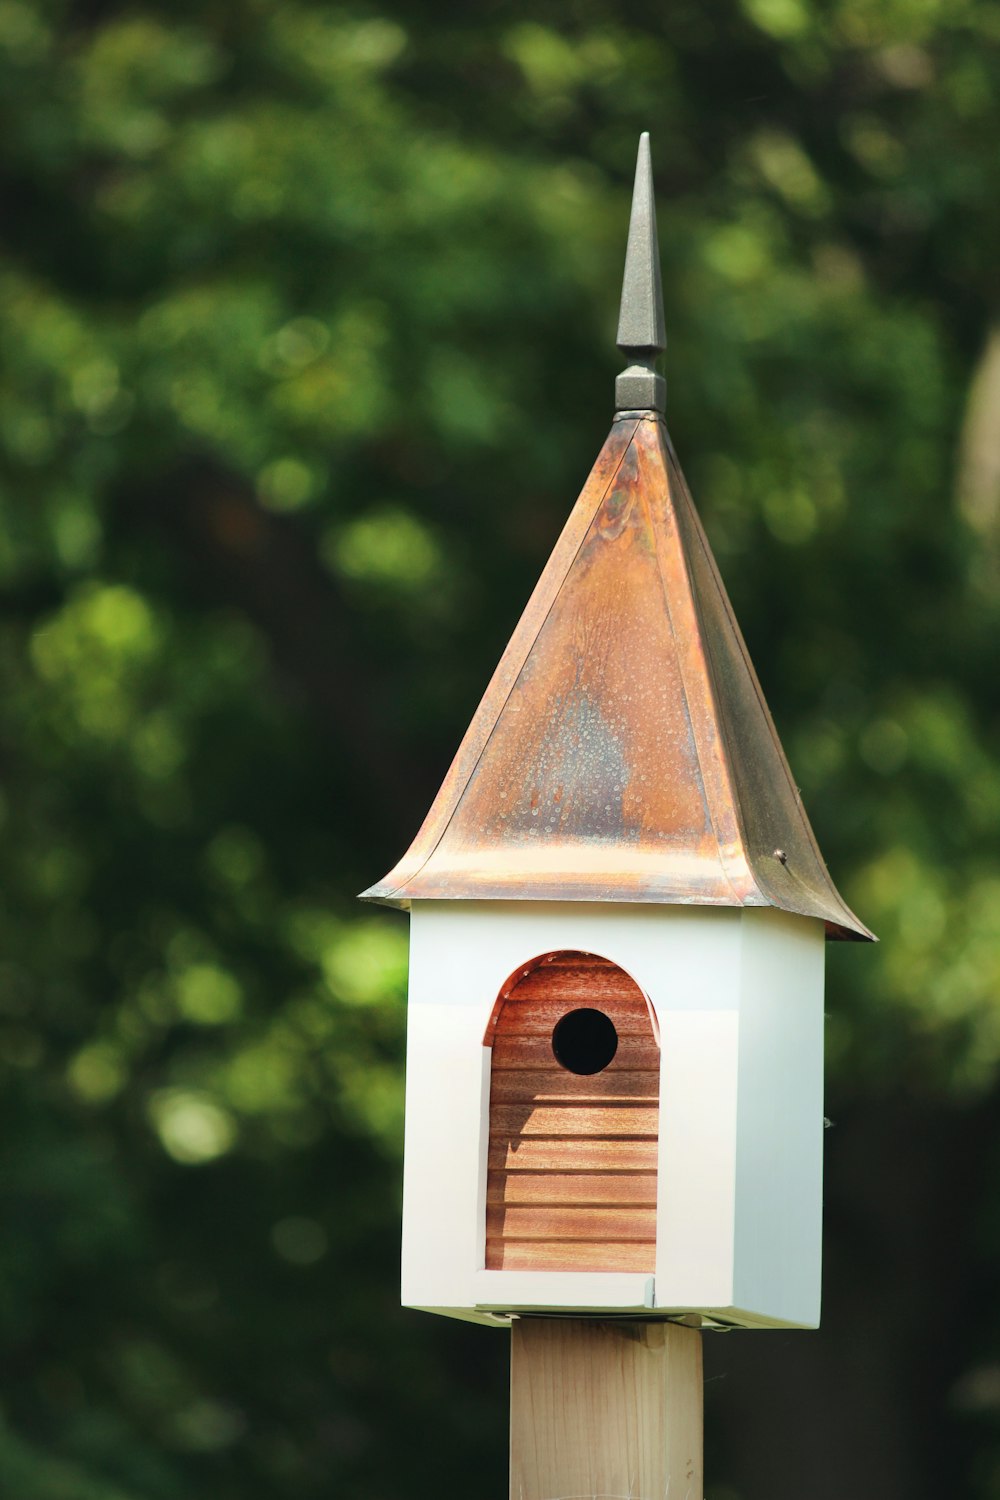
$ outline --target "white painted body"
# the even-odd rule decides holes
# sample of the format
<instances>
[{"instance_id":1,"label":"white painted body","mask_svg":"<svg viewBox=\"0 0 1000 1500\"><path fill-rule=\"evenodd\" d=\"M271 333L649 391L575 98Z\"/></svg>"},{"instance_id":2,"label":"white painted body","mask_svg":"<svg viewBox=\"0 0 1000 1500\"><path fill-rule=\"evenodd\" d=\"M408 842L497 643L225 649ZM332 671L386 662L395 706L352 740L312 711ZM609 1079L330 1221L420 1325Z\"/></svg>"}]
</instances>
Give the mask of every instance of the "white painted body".
<instances>
[{"instance_id":1,"label":"white painted body","mask_svg":"<svg viewBox=\"0 0 1000 1500\"><path fill-rule=\"evenodd\" d=\"M583 903L414 901L411 920L403 1225L402 1294L403 1304L490 1324L520 1310L680 1317L695 1313L728 1325L812 1328L819 1323L821 1265L824 933L821 922L773 910ZM570 948L600 954L624 969L647 994L659 1025L661 1048L656 1274L485 1271L485 1201L491 1051L482 1042L497 995L515 969L543 953Z\"/></svg>"}]
</instances>

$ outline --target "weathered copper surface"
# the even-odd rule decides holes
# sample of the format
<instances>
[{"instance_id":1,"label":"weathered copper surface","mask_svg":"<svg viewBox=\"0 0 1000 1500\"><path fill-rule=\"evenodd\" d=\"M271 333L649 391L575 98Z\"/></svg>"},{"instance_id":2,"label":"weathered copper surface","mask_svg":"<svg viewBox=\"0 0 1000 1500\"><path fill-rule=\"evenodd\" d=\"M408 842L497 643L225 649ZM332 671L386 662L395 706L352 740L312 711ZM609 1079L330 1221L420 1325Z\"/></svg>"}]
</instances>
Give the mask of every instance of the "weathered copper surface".
<instances>
[{"instance_id":1,"label":"weathered copper surface","mask_svg":"<svg viewBox=\"0 0 1000 1500\"><path fill-rule=\"evenodd\" d=\"M864 939L872 936L843 903L822 861L729 603L660 416L640 413L618 418L493 678L426 820L401 863L364 897L403 907L415 898L548 899L776 907L823 920L833 937Z\"/></svg>"}]
</instances>

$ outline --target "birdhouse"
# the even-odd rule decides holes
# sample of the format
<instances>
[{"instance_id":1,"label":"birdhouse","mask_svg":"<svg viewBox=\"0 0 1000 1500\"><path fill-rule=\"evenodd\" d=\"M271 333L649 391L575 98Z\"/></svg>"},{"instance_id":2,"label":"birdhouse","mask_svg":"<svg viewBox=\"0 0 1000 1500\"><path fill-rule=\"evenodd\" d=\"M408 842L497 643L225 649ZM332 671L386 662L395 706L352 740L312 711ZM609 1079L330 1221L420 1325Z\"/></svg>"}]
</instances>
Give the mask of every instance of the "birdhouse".
<instances>
[{"instance_id":1,"label":"birdhouse","mask_svg":"<svg viewBox=\"0 0 1000 1500\"><path fill-rule=\"evenodd\" d=\"M410 910L411 936L406 1093L402 1285L405 1304L484 1323L504 1323L517 1313L684 1318L722 1326L816 1327L820 1307L825 939L870 939L829 878L664 424L665 384L655 365L665 340L648 137L641 137L617 341L625 358L611 431L418 835L402 862L364 897Z\"/></svg>"}]
</instances>

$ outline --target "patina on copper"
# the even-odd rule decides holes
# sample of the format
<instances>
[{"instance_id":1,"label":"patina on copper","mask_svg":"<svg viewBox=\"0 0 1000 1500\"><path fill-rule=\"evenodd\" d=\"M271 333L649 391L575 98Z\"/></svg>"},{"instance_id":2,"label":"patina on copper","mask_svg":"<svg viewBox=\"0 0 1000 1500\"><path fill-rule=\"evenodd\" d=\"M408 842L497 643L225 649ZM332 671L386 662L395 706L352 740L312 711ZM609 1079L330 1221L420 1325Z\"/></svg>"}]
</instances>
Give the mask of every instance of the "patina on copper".
<instances>
[{"instance_id":1,"label":"patina on copper","mask_svg":"<svg viewBox=\"0 0 1000 1500\"><path fill-rule=\"evenodd\" d=\"M647 140L640 147L626 277L632 343L618 340L632 364L625 373L648 402L644 410L620 412L426 819L404 859L363 897L402 907L417 899L531 899L663 903L740 907L771 906L824 921L830 937L870 940L871 935L842 901L825 868L722 583L658 410L663 378L654 371L663 325Z\"/></svg>"},{"instance_id":2,"label":"patina on copper","mask_svg":"<svg viewBox=\"0 0 1000 1500\"><path fill-rule=\"evenodd\" d=\"M841 899L826 871L703 531L658 414L635 414L616 421L423 826L403 861L365 897L401 906L415 899L550 899L777 907L824 921L833 937L869 939L870 935Z\"/></svg>"}]
</instances>

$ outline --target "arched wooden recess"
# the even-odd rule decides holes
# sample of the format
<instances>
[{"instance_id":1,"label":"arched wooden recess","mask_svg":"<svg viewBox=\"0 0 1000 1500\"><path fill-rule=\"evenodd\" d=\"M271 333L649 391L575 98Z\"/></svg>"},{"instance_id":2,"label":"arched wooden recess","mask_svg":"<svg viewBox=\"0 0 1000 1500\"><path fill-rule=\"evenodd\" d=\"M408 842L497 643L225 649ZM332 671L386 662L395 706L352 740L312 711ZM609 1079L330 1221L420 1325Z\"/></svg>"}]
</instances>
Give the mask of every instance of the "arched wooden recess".
<instances>
[{"instance_id":1,"label":"arched wooden recess","mask_svg":"<svg viewBox=\"0 0 1000 1500\"><path fill-rule=\"evenodd\" d=\"M577 951L561 951L542 956L519 968L500 993L484 1041L492 1047L486 1242L486 1269L653 1272L654 1266L659 1077L659 1046L650 1006L639 986L620 968L605 958Z\"/></svg>"}]
</instances>

